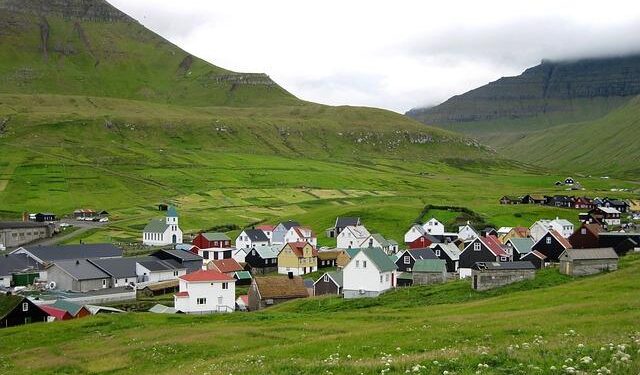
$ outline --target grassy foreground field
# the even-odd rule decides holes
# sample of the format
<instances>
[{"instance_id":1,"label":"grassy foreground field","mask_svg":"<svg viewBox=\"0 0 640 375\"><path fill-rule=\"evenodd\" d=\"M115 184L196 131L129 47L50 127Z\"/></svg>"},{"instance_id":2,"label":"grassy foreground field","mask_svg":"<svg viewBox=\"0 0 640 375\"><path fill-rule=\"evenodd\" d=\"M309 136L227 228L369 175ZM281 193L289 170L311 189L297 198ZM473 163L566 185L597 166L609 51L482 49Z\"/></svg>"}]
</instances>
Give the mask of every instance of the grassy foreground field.
<instances>
[{"instance_id":1,"label":"grassy foreground field","mask_svg":"<svg viewBox=\"0 0 640 375\"><path fill-rule=\"evenodd\" d=\"M636 255L625 258L620 271L582 279L562 279L547 272L539 276L540 281L508 288L500 292L476 293L458 284L436 287L415 287L386 295L380 304L366 306L366 302L337 300L332 304L341 305L339 311L307 308L315 301L321 306L326 299L295 301L260 313L240 313L227 316L161 316L143 313L114 316L98 316L81 320L0 330L0 372L30 374L119 373L192 374L360 374L399 373L434 374L555 374L575 373L590 374L637 374L640 369L640 299L638 295L640 258Z\"/></svg>"}]
</instances>

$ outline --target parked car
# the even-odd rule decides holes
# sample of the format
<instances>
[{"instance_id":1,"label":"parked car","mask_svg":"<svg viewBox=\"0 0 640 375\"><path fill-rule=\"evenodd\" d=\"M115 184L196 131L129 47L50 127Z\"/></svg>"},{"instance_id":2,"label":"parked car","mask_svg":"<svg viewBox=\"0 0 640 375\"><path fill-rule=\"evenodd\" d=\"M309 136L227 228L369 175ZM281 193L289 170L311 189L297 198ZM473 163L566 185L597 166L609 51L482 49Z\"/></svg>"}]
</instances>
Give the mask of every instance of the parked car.
<instances>
[{"instance_id":1,"label":"parked car","mask_svg":"<svg viewBox=\"0 0 640 375\"><path fill-rule=\"evenodd\" d=\"M101 222L109 222L109 218L105 217L103 218L102 218L98 221Z\"/></svg>"}]
</instances>

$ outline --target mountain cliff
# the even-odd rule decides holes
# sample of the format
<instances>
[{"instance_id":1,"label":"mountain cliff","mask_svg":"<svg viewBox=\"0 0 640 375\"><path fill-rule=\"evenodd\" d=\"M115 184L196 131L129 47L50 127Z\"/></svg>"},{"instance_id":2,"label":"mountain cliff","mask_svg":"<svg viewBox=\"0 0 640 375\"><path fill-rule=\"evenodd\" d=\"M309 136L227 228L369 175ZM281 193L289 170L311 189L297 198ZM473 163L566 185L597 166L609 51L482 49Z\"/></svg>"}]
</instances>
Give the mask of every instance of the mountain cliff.
<instances>
[{"instance_id":1,"label":"mountain cliff","mask_svg":"<svg viewBox=\"0 0 640 375\"><path fill-rule=\"evenodd\" d=\"M136 21L103 0L0 0L0 91L6 93L36 94L40 93L103 96L194 106L225 105L240 106L287 104L300 103L297 99L280 87L265 74L237 73L220 68L193 56L145 28Z\"/></svg>"},{"instance_id":2,"label":"mountain cliff","mask_svg":"<svg viewBox=\"0 0 640 375\"><path fill-rule=\"evenodd\" d=\"M425 123L442 125L507 120L519 120L547 116L552 121L556 118L569 118L574 117L578 119L601 116L636 95L640 94L640 55L633 56L586 59L575 61L544 61L539 65L528 69L517 77L506 77L461 95L455 96L435 107L413 109L406 114ZM584 111L585 106L590 106L590 110Z\"/></svg>"}]
</instances>

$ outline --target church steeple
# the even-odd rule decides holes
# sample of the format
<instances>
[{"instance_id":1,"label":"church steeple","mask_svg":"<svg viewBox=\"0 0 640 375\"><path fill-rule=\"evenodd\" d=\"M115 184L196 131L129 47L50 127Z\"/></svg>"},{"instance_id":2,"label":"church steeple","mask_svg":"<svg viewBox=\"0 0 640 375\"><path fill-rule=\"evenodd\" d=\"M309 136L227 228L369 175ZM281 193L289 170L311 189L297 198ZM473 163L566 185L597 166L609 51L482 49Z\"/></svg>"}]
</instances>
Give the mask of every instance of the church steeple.
<instances>
[{"instance_id":1,"label":"church steeple","mask_svg":"<svg viewBox=\"0 0 640 375\"><path fill-rule=\"evenodd\" d=\"M178 218L179 216L177 211L175 207L173 206L169 206L167 211L166 218L166 224L171 225L178 225Z\"/></svg>"}]
</instances>

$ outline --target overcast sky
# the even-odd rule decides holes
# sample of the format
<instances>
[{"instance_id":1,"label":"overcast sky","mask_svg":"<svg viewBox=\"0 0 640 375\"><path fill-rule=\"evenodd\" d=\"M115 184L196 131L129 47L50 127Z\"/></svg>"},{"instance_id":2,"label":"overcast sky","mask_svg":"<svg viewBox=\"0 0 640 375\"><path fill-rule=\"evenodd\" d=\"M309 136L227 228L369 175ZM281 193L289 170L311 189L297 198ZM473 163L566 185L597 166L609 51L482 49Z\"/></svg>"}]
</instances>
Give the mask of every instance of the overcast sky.
<instances>
[{"instance_id":1,"label":"overcast sky","mask_svg":"<svg viewBox=\"0 0 640 375\"><path fill-rule=\"evenodd\" d=\"M394 1L360 0L108 0L113 4L156 32L191 53L229 70L266 73L286 89L302 99L333 105L367 105L403 112L413 107L437 104L452 96L505 76L516 75L545 58L558 59L640 52L640 1L564 1L560 0L512 1L483 0L453 1L398 0Z\"/></svg>"}]
</instances>

